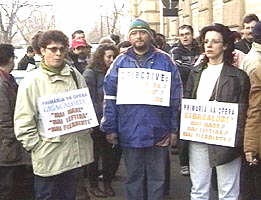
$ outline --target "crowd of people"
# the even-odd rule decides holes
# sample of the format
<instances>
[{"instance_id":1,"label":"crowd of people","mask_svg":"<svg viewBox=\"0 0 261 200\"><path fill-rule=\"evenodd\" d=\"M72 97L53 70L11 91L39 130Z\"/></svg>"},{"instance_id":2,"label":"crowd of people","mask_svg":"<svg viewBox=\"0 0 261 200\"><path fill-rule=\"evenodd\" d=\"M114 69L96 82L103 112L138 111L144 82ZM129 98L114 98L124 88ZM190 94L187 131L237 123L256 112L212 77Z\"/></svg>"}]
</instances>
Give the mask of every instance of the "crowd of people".
<instances>
[{"instance_id":1,"label":"crowd of people","mask_svg":"<svg viewBox=\"0 0 261 200\"><path fill-rule=\"evenodd\" d=\"M11 72L14 68L15 51L12 44L0 44L0 149L0 200L75 200L78 196L80 187L86 194L82 199L113 197L117 195L111 184L123 158L126 169L126 200L163 200L165 195L169 195L171 173L170 148L178 147L181 175L189 176L192 184L190 196L191 200L209 200L211 186L218 191L218 199L223 200L261 200L261 193L259 189L261 170L259 160L261 156L261 65L261 23L255 13L244 17L242 24L243 29L241 34L222 24L216 23L203 27L198 38L194 38L194 31L191 25L183 25L178 28L179 40L172 46L167 44L165 36L152 30L147 22L141 19L136 19L130 24L126 41L120 42L120 37L114 34L100 39L98 48L91 54L91 46L82 30L74 31L70 40L62 31L56 30L40 31L34 36L26 54L18 64L18 70L27 70L28 73L18 86ZM201 102L232 103L237 105L238 111L236 126L230 134L234 136L235 142L233 147L204 142L180 139L182 99L195 99ZM90 184L86 189L85 180ZM101 178L103 185L99 185Z\"/></svg>"}]
</instances>

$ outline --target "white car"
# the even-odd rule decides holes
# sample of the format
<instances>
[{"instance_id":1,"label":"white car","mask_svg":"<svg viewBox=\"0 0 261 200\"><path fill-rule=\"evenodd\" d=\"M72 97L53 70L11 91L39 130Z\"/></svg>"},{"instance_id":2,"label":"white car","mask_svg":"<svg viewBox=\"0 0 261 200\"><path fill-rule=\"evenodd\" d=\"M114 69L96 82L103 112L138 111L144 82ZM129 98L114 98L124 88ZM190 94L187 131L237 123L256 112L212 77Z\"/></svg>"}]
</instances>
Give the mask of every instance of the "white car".
<instances>
[{"instance_id":1,"label":"white car","mask_svg":"<svg viewBox=\"0 0 261 200\"><path fill-rule=\"evenodd\" d=\"M25 76L28 72L25 70L12 70L11 74L13 75L18 85L20 82Z\"/></svg>"}]
</instances>

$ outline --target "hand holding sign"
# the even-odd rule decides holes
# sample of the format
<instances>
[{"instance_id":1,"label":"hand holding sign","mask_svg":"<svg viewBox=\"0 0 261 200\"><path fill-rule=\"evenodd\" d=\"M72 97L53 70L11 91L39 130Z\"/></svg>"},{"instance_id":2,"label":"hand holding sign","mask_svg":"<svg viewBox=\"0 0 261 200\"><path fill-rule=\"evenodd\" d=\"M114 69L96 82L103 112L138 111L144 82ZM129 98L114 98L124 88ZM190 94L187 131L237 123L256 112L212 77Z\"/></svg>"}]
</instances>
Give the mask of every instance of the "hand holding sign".
<instances>
[{"instance_id":1,"label":"hand holding sign","mask_svg":"<svg viewBox=\"0 0 261 200\"><path fill-rule=\"evenodd\" d=\"M98 122L96 116L90 96L88 88L84 88L82 89L75 90L65 93L59 94L59 98L55 95L44 97L39 98L38 103L40 117L44 127L44 131L45 137L49 138L54 137L87 129L98 125Z\"/></svg>"}]
</instances>

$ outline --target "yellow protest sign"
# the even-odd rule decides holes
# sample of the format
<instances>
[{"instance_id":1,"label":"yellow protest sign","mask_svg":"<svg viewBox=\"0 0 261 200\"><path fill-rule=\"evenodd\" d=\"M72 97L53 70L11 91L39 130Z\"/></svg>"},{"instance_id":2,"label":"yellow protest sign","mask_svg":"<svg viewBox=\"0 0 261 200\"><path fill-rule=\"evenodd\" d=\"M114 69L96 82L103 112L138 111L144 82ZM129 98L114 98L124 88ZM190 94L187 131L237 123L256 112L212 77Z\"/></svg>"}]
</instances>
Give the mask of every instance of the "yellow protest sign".
<instances>
[{"instance_id":1,"label":"yellow protest sign","mask_svg":"<svg viewBox=\"0 0 261 200\"><path fill-rule=\"evenodd\" d=\"M201 101L194 99L182 99L181 119L180 136L181 139L186 140L201 142L209 144L213 144L225 146L234 147L236 134L238 113L238 104L232 103L227 103L212 101L207 102Z\"/></svg>"}]
</instances>

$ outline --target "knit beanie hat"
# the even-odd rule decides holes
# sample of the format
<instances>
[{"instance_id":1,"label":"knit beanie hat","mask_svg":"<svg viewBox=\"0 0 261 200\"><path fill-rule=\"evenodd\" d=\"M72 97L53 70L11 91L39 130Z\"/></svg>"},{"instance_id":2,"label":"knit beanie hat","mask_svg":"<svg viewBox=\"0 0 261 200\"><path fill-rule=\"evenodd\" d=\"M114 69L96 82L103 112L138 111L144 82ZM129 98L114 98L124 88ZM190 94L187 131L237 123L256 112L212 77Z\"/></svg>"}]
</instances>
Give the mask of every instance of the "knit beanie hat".
<instances>
[{"instance_id":1,"label":"knit beanie hat","mask_svg":"<svg viewBox=\"0 0 261 200\"><path fill-rule=\"evenodd\" d=\"M128 36L134 31L145 31L152 37L150 38L154 38L152 36L152 33L150 27L148 23L140 19L136 19L130 24L129 29Z\"/></svg>"},{"instance_id":2,"label":"knit beanie hat","mask_svg":"<svg viewBox=\"0 0 261 200\"><path fill-rule=\"evenodd\" d=\"M260 45L261 43L261 22L260 21L258 22L257 23L253 29L252 34L255 42L259 43Z\"/></svg>"}]
</instances>

